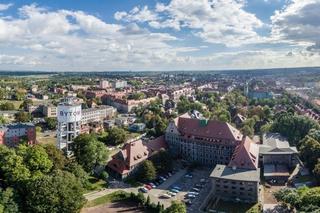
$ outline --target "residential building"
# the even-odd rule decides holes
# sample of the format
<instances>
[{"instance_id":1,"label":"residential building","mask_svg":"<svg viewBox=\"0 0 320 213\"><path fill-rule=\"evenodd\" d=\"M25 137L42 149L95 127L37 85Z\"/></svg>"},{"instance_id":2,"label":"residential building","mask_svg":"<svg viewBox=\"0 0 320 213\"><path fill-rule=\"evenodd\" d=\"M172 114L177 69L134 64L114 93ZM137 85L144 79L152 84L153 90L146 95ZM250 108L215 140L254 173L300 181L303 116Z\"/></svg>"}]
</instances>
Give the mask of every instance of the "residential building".
<instances>
[{"instance_id":1,"label":"residential building","mask_svg":"<svg viewBox=\"0 0 320 213\"><path fill-rule=\"evenodd\" d=\"M263 139L262 143L259 147L260 162L263 169L263 175L266 180L275 180L279 182L286 182L290 176L290 171L295 168L297 164L301 164L298 156L298 152L296 147L290 146L286 138L282 137L279 133L269 133L263 135Z\"/></svg>"},{"instance_id":2,"label":"residential building","mask_svg":"<svg viewBox=\"0 0 320 213\"><path fill-rule=\"evenodd\" d=\"M53 105L46 105L42 107L42 113L45 117L54 118L52 117L57 117L57 106Z\"/></svg>"},{"instance_id":3,"label":"residential building","mask_svg":"<svg viewBox=\"0 0 320 213\"><path fill-rule=\"evenodd\" d=\"M140 164L145 160L162 149L166 149L166 144L163 136L162 136L148 142L144 142L140 139L135 141L129 142L123 145L122 149L119 152L112 156L112 160L108 162L107 167L109 174L116 178L123 179L127 177L136 172Z\"/></svg>"},{"instance_id":4,"label":"residential building","mask_svg":"<svg viewBox=\"0 0 320 213\"><path fill-rule=\"evenodd\" d=\"M133 124L129 126L128 130L134 132L142 132L145 128L147 126L143 123L133 123Z\"/></svg>"},{"instance_id":5,"label":"residential building","mask_svg":"<svg viewBox=\"0 0 320 213\"><path fill-rule=\"evenodd\" d=\"M100 98L108 93L104 90L88 90L86 93L86 97L89 98Z\"/></svg>"},{"instance_id":6,"label":"residential building","mask_svg":"<svg viewBox=\"0 0 320 213\"><path fill-rule=\"evenodd\" d=\"M127 87L127 81L122 81L118 80L120 81L116 81L112 83L113 88L118 89L124 88Z\"/></svg>"},{"instance_id":7,"label":"residential building","mask_svg":"<svg viewBox=\"0 0 320 213\"><path fill-rule=\"evenodd\" d=\"M91 122L102 121L106 119L110 119L114 117L115 116L117 111L114 107L110 106L107 106L101 105L94 108L82 109L81 122L82 124L86 124Z\"/></svg>"},{"instance_id":8,"label":"residential building","mask_svg":"<svg viewBox=\"0 0 320 213\"><path fill-rule=\"evenodd\" d=\"M27 142L27 144L35 144L36 142L36 134L35 125L31 123L10 123L12 124L8 124L0 126L0 144L2 144L6 145L10 147L14 147L18 145L19 145L22 140Z\"/></svg>"},{"instance_id":9,"label":"residential building","mask_svg":"<svg viewBox=\"0 0 320 213\"><path fill-rule=\"evenodd\" d=\"M100 88L103 89L109 88L109 82L106 80L100 80L99 85Z\"/></svg>"}]
</instances>

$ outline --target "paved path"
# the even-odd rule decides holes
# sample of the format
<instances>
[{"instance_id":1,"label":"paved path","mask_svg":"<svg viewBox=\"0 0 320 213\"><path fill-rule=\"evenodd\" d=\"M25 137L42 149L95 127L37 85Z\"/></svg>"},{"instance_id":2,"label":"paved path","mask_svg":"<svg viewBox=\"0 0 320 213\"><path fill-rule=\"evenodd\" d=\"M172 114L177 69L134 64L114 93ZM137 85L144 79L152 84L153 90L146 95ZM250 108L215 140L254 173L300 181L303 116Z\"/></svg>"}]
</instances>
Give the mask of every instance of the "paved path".
<instances>
[{"instance_id":1,"label":"paved path","mask_svg":"<svg viewBox=\"0 0 320 213\"><path fill-rule=\"evenodd\" d=\"M131 192L136 193L138 193L138 188L131 187L129 188L113 188L111 189L107 188L97 191L92 192L85 194L84 193L85 198L89 201L96 199L103 196L114 192L117 191L121 190L129 193Z\"/></svg>"}]
</instances>

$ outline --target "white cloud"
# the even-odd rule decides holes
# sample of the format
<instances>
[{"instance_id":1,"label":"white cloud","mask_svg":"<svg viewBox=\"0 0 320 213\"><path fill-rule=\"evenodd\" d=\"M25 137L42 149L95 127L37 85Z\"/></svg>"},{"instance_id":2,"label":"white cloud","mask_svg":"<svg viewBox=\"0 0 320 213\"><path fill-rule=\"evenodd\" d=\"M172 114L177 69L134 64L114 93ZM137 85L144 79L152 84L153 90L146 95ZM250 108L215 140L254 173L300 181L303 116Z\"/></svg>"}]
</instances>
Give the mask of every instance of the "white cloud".
<instances>
[{"instance_id":1,"label":"white cloud","mask_svg":"<svg viewBox=\"0 0 320 213\"><path fill-rule=\"evenodd\" d=\"M285 41L296 44L299 44L303 46L309 46L309 49L311 50L319 49L320 37L320 0L293 0L288 3L288 5L283 9L275 12L274 16L271 17L272 23L272 39L280 41Z\"/></svg>"},{"instance_id":2,"label":"white cloud","mask_svg":"<svg viewBox=\"0 0 320 213\"><path fill-rule=\"evenodd\" d=\"M4 4L0 3L0 11L4 11L7 10L12 6L14 5L12 3L6 4Z\"/></svg>"},{"instance_id":3,"label":"white cloud","mask_svg":"<svg viewBox=\"0 0 320 213\"><path fill-rule=\"evenodd\" d=\"M148 22L151 27L159 29L162 28L172 28L179 31L182 28L187 28L195 31L195 35L210 43L220 43L229 46L240 46L244 44L255 43L262 41L262 38L254 31L264 25L255 15L244 10L245 5L245 1L239 0L200 0L196 1L192 0L173 0L167 5L158 2L154 11L150 11L147 6L142 9L134 9L128 13L124 12L119 12L115 14L116 19L130 22L134 21L143 22Z\"/></svg>"},{"instance_id":4,"label":"white cloud","mask_svg":"<svg viewBox=\"0 0 320 213\"><path fill-rule=\"evenodd\" d=\"M114 14L114 18L117 20L124 20L130 22L134 21L138 22L142 22L153 21L157 20L158 18L157 14L152 11L149 10L148 6L145 6L141 8L137 7L135 7L128 13L123 11L121 12L117 12Z\"/></svg>"},{"instance_id":5,"label":"white cloud","mask_svg":"<svg viewBox=\"0 0 320 213\"><path fill-rule=\"evenodd\" d=\"M203 43L196 47L184 40L184 36L178 38L170 33L160 33L163 27L179 30L187 27L191 32L209 42L226 44L226 46L235 46L258 42L262 39L253 31L263 25L255 16L244 11L242 1L224 0L212 0L210 4L205 0L192 1L184 0L172 0L168 5L157 4L153 11L146 7L136 7L128 12L120 12L115 14L116 19L126 21L119 24L109 23L95 16L82 11L62 10L49 10L33 4L24 6L19 9L17 15L13 14L11 18L7 18L0 15L0 69L17 69L65 71L71 70L78 71L98 70L96 71L117 70L189 70L243 68L265 68L276 67L320 65L320 55L310 51L319 48L319 43L315 43L315 36L308 39L298 39L299 42L306 42L310 44L309 51L287 48L283 49L254 51L244 48L231 49L225 48L233 52L208 53L212 45ZM281 40L286 39L289 34L283 34L287 31L279 31L277 35ZM207 53L204 57L194 56L194 52L202 51L203 48ZM144 22L152 26L147 29L138 24ZM284 27L278 20L272 24Z\"/></svg>"}]
</instances>

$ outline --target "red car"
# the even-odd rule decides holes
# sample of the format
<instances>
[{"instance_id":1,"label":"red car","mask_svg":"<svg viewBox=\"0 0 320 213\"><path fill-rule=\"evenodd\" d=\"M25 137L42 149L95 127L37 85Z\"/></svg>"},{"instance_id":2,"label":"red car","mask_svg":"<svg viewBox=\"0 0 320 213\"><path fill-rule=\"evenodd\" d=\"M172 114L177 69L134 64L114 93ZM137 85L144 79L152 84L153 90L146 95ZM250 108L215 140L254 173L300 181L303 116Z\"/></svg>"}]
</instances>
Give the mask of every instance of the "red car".
<instances>
[{"instance_id":1,"label":"red car","mask_svg":"<svg viewBox=\"0 0 320 213\"><path fill-rule=\"evenodd\" d=\"M152 186L146 184L145 187L149 190L153 189L152 188Z\"/></svg>"}]
</instances>

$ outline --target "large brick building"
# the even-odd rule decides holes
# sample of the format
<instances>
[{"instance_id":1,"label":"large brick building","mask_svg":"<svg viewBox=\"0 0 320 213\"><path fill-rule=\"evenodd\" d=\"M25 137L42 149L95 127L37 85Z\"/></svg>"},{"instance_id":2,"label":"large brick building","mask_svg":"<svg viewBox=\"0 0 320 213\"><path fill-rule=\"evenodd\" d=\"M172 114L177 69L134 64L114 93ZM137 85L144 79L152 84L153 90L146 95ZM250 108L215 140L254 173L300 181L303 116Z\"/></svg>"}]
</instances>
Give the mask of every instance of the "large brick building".
<instances>
[{"instance_id":1,"label":"large brick building","mask_svg":"<svg viewBox=\"0 0 320 213\"><path fill-rule=\"evenodd\" d=\"M212 183L211 197L218 197L224 200L233 200L247 202L254 202L258 201L260 176L260 171L258 167L259 159L259 148L257 144L253 143L249 137L244 136L235 128L228 123L212 120L208 120L191 118L187 113L170 122L166 131L165 137L170 151L174 156L179 157L190 162L194 162L214 168L210 176Z\"/></svg>"},{"instance_id":2,"label":"large brick building","mask_svg":"<svg viewBox=\"0 0 320 213\"><path fill-rule=\"evenodd\" d=\"M239 131L228 123L211 120L204 120L191 118L188 114L184 114L169 123L165 136L169 149L172 154L188 161L195 162L205 165L208 165L213 167L217 164L222 164L227 165L230 161L235 148L241 143L243 136Z\"/></svg>"}]
</instances>

